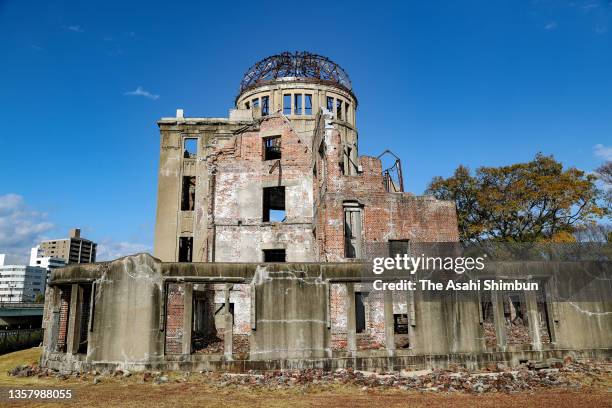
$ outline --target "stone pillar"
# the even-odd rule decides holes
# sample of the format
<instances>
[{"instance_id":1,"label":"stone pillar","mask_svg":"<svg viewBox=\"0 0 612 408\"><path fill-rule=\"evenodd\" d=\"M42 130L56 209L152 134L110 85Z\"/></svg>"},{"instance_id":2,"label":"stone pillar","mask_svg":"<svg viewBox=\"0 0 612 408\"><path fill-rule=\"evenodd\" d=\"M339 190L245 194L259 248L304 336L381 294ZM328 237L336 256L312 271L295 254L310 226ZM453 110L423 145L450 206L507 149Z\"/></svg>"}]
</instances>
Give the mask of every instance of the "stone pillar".
<instances>
[{"instance_id":1,"label":"stone pillar","mask_svg":"<svg viewBox=\"0 0 612 408\"><path fill-rule=\"evenodd\" d=\"M67 334L66 351L67 354L76 354L79 348L80 334L81 312L83 293L83 291L78 284L72 284L71 291L71 296L69 317Z\"/></svg>"},{"instance_id":2,"label":"stone pillar","mask_svg":"<svg viewBox=\"0 0 612 408\"><path fill-rule=\"evenodd\" d=\"M416 347L416 314L415 295L414 291L407 291L406 295L407 303L408 320L409 324L408 330L409 348L412 349Z\"/></svg>"},{"instance_id":3,"label":"stone pillar","mask_svg":"<svg viewBox=\"0 0 612 408\"><path fill-rule=\"evenodd\" d=\"M232 360L233 350L233 316L230 310L230 292L233 285L227 283L224 290L225 302L225 314L224 343L224 357L228 360Z\"/></svg>"},{"instance_id":4,"label":"stone pillar","mask_svg":"<svg viewBox=\"0 0 612 408\"><path fill-rule=\"evenodd\" d=\"M350 282L346 283L347 291L347 305L346 309L347 313L347 349L350 354L354 357L357 350L356 331L356 319L355 300L355 296L354 283Z\"/></svg>"},{"instance_id":5,"label":"stone pillar","mask_svg":"<svg viewBox=\"0 0 612 408\"><path fill-rule=\"evenodd\" d=\"M182 354L191 354L192 341L193 313L193 283L189 282L184 284L184 306L183 323Z\"/></svg>"},{"instance_id":6,"label":"stone pillar","mask_svg":"<svg viewBox=\"0 0 612 408\"><path fill-rule=\"evenodd\" d=\"M525 297L525 307L526 307L528 323L530 335L531 337L533 350L539 351L542 350L542 346L540 328L540 317L538 311L536 295L535 291L528 290L524 291Z\"/></svg>"},{"instance_id":7,"label":"stone pillar","mask_svg":"<svg viewBox=\"0 0 612 408\"><path fill-rule=\"evenodd\" d=\"M477 292L476 297L477 305L478 309L480 342L479 340L480 351L486 351L486 339L484 327L484 322L485 324L484 318L485 318L482 305L482 296L481 292Z\"/></svg>"},{"instance_id":8,"label":"stone pillar","mask_svg":"<svg viewBox=\"0 0 612 408\"><path fill-rule=\"evenodd\" d=\"M496 335L497 346L504 351L507 345L507 336L505 326L504 308L503 301L503 295L497 291L493 290L491 293L491 299L493 310L494 324Z\"/></svg>"},{"instance_id":9,"label":"stone pillar","mask_svg":"<svg viewBox=\"0 0 612 408\"><path fill-rule=\"evenodd\" d=\"M43 334L43 342L44 348L48 351L52 351L52 347L57 343L57 333L56 324L59 320L59 309L58 305L59 297L59 289L54 286L46 286L45 303L43 311L43 315L42 328L44 329Z\"/></svg>"},{"instance_id":10,"label":"stone pillar","mask_svg":"<svg viewBox=\"0 0 612 408\"><path fill-rule=\"evenodd\" d=\"M393 299L392 292L388 290L384 290L384 310L385 332L385 343L387 352L389 356L393 356L395 349L395 335L394 326L393 303Z\"/></svg>"},{"instance_id":11,"label":"stone pillar","mask_svg":"<svg viewBox=\"0 0 612 408\"><path fill-rule=\"evenodd\" d=\"M559 321L555 298L553 292L554 288L551 282L547 281L545 284L544 289L546 303L545 306L547 310L547 322L549 331L550 341L553 345L557 340L556 333L556 324Z\"/></svg>"}]
</instances>

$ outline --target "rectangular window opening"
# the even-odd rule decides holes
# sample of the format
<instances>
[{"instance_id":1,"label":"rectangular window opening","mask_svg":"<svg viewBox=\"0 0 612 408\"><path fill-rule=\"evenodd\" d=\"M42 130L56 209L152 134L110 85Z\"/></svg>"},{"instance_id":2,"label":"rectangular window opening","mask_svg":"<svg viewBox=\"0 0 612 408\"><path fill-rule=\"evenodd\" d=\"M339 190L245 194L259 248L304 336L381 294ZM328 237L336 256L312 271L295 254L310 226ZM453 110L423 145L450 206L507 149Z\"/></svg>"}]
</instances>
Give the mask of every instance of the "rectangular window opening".
<instances>
[{"instance_id":1,"label":"rectangular window opening","mask_svg":"<svg viewBox=\"0 0 612 408\"><path fill-rule=\"evenodd\" d=\"M195 138L185 138L184 141L184 158L195 158L197 155L197 139Z\"/></svg>"},{"instance_id":2,"label":"rectangular window opening","mask_svg":"<svg viewBox=\"0 0 612 408\"><path fill-rule=\"evenodd\" d=\"M362 231L361 210L359 206L356 203L355 205L345 206L344 211L344 225L345 247L345 257L350 259L361 258L361 235Z\"/></svg>"},{"instance_id":3,"label":"rectangular window opening","mask_svg":"<svg viewBox=\"0 0 612 408\"><path fill-rule=\"evenodd\" d=\"M337 110L336 115L337 113L337 119L342 120L343 118L343 103L341 100L337 100L336 103Z\"/></svg>"},{"instance_id":4,"label":"rectangular window opening","mask_svg":"<svg viewBox=\"0 0 612 408\"><path fill-rule=\"evenodd\" d=\"M408 315L406 314L395 314L393 315L394 319L394 333L397 334L408 334Z\"/></svg>"},{"instance_id":5,"label":"rectangular window opening","mask_svg":"<svg viewBox=\"0 0 612 408\"><path fill-rule=\"evenodd\" d=\"M286 250L284 249L264 249L263 252L264 258L264 262L277 262L283 263L281 262L286 262Z\"/></svg>"},{"instance_id":6,"label":"rectangular window opening","mask_svg":"<svg viewBox=\"0 0 612 408\"><path fill-rule=\"evenodd\" d=\"M291 103L292 95L290 94L284 94L283 97L283 114L286 115L291 115Z\"/></svg>"},{"instance_id":7,"label":"rectangular window opening","mask_svg":"<svg viewBox=\"0 0 612 408\"><path fill-rule=\"evenodd\" d=\"M191 352L218 353L223 353L223 345L222 340L218 335L218 329L222 328L217 326L215 317L218 312L217 307L214 302L215 291L210 286L203 284L195 284L193 289L192 312L192 332L191 336L192 348ZM222 324L225 319L220 319ZM231 302L229 306L234 306Z\"/></svg>"},{"instance_id":8,"label":"rectangular window opening","mask_svg":"<svg viewBox=\"0 0 612 408\"><path fill-rule=\"evenodd\" d=\"M394 257L397 255L402 255L406 254L410 255L410 240L389 240L389 256Z\"/></svg>"},{"instance_id":9,"label":"rectangular window opening","mask_svg":"<svg viewBox=\"0 0 612 408\"><path fill-rule=\"evenodd\" d=\"M509 345L525 345L530 344L531 340L529 331L528 316L524 292L503 292L503 300L504 316L506 325L507 341Z\"/></svg>"},{"instance_id":10,"label":"rectangular window opening","mask_svg":"<svg viewBox=\"0 0 612 408\"><path fill-rule=\"evenodd\" d=\"M327 110L334 114L334 98L328 96L326 100L327 102L326 106Z\"/></svg>"},{"instance_id":11,"label":"rectangular window opening","mask_svg":"<svg viewBox=\"0 0 612 408\"><path fill-rule=\"evenodd\" d=\"M268 187L263 189L263 222L283 222L286 220L285 207L285 186L280 186L278 187Z\"/></svg>"},{"instance_id":12,"label":"rectangular window opening","mask_svg":"<svg viewBox=\"0 0 612 408\"><path fill-rule=\"evenodd\" d=\"M79 334L79 340L78 353L83 354L87 353L88 343L89 324L90 314L90 309L91 295L92 285L90 284L80 286L83 288L83 297L81 305L80 327Z\"/></svg>"},{"instance_id":13,"label":"rectangular window opening","mask_svg":"<svg viewBox=\"0 0 612 408\"><path fill-rule=\"evenodd\" d=\"M250 109L250 102L246 101L248 102L245 102L245 107L246 109Z\"/></svg>"},{"instance_id":14,"label":"rectangular window opening","mask_svg":"<svg viewBox=\"0 0 612 408\"><path fill-rule=\"evenodd\" d=\"M195 198L196 176L183 176L182 184L181 205L181 211L193 211L195 206Z\"/></svg>"},{"instance_id":15,"label":"rectangular window opening","mask_svg":"<svg viewBox=\"0 0 612 408\"><path fill-rule=\"evenodd\" d=\"M178 262L192 262L193 242L193 237L179 237L179 253Z\"/></svg>"},{"instance_id":16,"label":"rectangular window opening","mask_svg":"<svg viewBox=\"0 0 612 408\"><path fill-rule=\"evenodd\" d=\"M273 136L271 137L267 137L263 139L263 151L264 161L271 160L276 160L281 158L281 136Z\"/></svg>"},{"instance_id":17,"label":"rectangular window opening","mask_svg":"<svg viewBox=\"0 0 612 408\"><path fill-rule=\"evenodd\" d=\"M302 113L302 94L294 94L294 104L293 111L295 115L301 115Z\"/></svg>"},{"instance_id":18,"label":"rectangular window opening","mask_svg":"<svg viewBox=\"0 0 612 408\"><path fill-rule=\"evenodd\" d=\"M261 99L261 112L262 116L266 116L269 115L269 96L263 96Z\"/></svg>"},{"instance_id":19,"label":"rectangular window opening","mask_svg":"<svg viewBox=\"0 0 612 408\"><path fill-rule=\"evenodd\" d=\"M366 299L368 295L368 292L355 292L355 311L356 329L356 333L364 333L366 330L366 320L365 305Z\"/></svg>"},{"instance_id":20,"label":"rectangular window opening","mask_svg":"<svg viewBox=\"0 0 612 408\"><path fill-rule=\"evenodd\" d=\"M312 94L304 94L304 114L307 115L312 115Z\"/></svg>"},{"instance_id":21,"label":"rectangular window opening","mask_svg":"<svg viewBox=\"0 0 612 408\"><path fill-rule=\"evenodd\" d=\"M549 313L549 305L546 298L546 291L544 282L540 282L540 289L537 294L536 302L539 316L540 327L539 327L541 342L545 344L553 342L553 333L551 329L551 325L555 325L553 324L552 317Z\"/></svg>"}]
</instances>

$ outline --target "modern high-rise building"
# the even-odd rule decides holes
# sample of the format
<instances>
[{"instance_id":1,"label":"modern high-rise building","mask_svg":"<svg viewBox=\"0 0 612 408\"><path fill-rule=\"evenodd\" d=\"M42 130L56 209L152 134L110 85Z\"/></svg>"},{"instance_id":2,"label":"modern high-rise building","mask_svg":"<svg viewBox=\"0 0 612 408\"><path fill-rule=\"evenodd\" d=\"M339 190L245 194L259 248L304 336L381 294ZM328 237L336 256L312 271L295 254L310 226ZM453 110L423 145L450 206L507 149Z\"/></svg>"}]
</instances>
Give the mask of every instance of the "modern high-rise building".
<instances>
[{"instance_id":1,"label":"modern high-rise building","mask_svg":"<svg viewBox=\"0 0 612 408\"><path fill-rule=\"evenodd\" d=\"M37 295L44 294L45 288L47 270L43 267L20 265L4 265L4 255L0 255L0 302L31 302L35 300Z\"/></svg>"},{"instance_id":2,"label":"modern high-rise building","mask_svg":"<svg viewBox=\"0 0 612 408\"><path fill-rule=\"evenodd\" d=\"M80 236L80 229L71 229L69 238L51 240L47 240L40 243L39 249L44 257L59 258L65 260L67 264L82 263L93 263L96 259L96 254L97 244Z\"/></svg>"}]
</instances>

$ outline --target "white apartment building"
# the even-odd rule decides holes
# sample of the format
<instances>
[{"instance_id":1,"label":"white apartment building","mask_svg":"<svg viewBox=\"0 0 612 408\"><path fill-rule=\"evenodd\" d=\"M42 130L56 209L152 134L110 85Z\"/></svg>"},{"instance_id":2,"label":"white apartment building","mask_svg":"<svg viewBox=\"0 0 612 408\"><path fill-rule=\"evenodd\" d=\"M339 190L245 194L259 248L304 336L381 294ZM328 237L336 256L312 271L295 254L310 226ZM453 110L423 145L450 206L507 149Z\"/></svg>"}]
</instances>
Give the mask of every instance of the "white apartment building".
<instances>
[{"instance_id":1,"label":"white apartment building","mask_svg":"<svg viewBox=\"0 0 612 408\"><path fill-rule=\"evenodd\" d=\"M44 250L39 247L41 246L37 246L32 248L30 257L29 266L35 266L45 268L47 272L46 276L48 281L50 273L52 270L66 265L66 260L62 258L50 256L45 256Z\"/></svg>"},{"instance_id":2,"label":"white apartment building","mask_svg":"<svg viewBox=\"0 0 612 408\"><path fill-rule=\"evenodd\" d=\"M22 265L4 265L5 256L0 253L0 302L33 302L38 294L44 294L46 281L47 270L41 267Z\"/></svg>"}]
</instances>

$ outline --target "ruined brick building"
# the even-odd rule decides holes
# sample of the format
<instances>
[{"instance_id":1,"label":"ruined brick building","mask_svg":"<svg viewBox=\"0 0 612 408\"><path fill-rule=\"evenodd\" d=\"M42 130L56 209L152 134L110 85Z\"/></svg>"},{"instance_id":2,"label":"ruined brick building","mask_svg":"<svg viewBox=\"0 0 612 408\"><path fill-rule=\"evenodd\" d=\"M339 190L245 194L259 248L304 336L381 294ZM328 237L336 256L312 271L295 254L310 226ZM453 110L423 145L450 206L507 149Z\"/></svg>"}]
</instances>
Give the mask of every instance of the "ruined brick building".
<instances>
[{"instance_id":1,"label":"ruined brick building","mask_svg":"<svg viewBox=\"0 0 612 408\"><path fill-rule=\"evenodd\" d=\"M413 252L413 248L459 240L454 203L405 193L399 158L386 170L378 158L358 155L357 100L346 72L327 58L307 53L285 53L259 61L246 72L229 118L185 118L182 111L158 122L161 134L158 199L154 255L139 254L104 263L72 265L52 271L46 291L43 324L45 337L41 365L66 371L100 368L249 371L288 368L326 368L352 367L366 369L431 368L459 364L475 367L498 361L510 364L553 357L608 358L612 355L611 261L603 260L491 262L474 278L519 279L542 284L540 292L470 292L460 297L452 291L372 291L371 257ZM375 278L393 281L397 276L386 274ZM582 288L577 296L569 289Z\"/></svg>"},{"instance_id":2,"label":"ruined brick building","mask_svg":"<svg viewBox=\"0 0 612 408\"><path fill-rule=\"evenodd\" d=\"M228 118L184 117L180 109L175 118L164 118L158 122L161 134L158 200L154 255L164 261L193 262L259 262L263 261L298 262L333 262L364 258L369 244L394 242L400 248L409 241L457 241L458 233L454 203L405 193L399 160L391 171L383 171L380 159L359 155L356 119L358 103L347 74L340 66L325 57L298 51L269 57L253 65L244 75L235 104Z\"/></svg>"}]
</instances>

